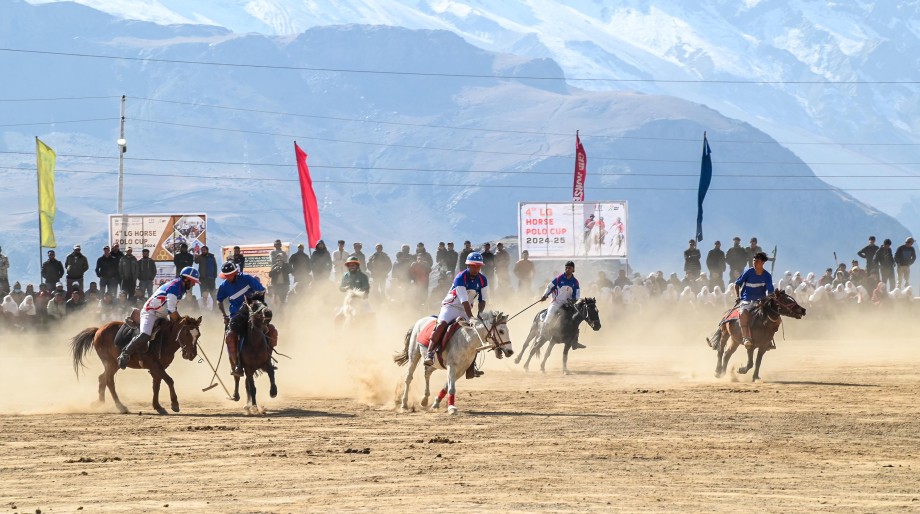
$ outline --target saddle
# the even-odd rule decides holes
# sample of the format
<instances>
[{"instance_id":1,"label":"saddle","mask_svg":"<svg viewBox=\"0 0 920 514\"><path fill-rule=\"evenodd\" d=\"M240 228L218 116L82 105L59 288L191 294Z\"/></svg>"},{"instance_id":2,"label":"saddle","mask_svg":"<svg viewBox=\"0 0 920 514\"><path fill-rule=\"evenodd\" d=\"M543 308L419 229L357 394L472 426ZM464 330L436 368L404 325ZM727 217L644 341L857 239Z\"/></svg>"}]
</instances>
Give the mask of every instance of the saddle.
<instances>
[{"instance_id":1,"label":"saddle","mask_svg":"<svg viewBox=\"0 0 920 514\"><path fill-rule=\"evenodd\" d=\"M445 366L442 357L442 353L444 352L452 336L461 328L461 324L454 320L449 323L442 340L441 347L437 353L437 358L443 368ZM434 329L437 324L437 318L433 316L431 320L419 333L417 338L417 342L424 347L428 348L430 344Z\"/></svg>"},{"instance_id":2,"label":"saddle","mask_svg":"<svg viewBox=\"0 0 920 514\"><path fill-rule=\"evenodd\" d=\"M113 342L120 351L138 334L140 330L138 318L136 317L139 311L138 309L134 309L131 314L127 317L122 325L117 332ZM166 319L159 319L155 322L150 339L151 343L157 340L158 333Z\"/></svg>"},{"instance_id":3,"label":"saddle","mask_svg":"<svg viewBox=\"0 0 920 514\"><path fill-rule=\"evenodd\" d=\"M732 321L740 318L740 309L737 307L735 307L720 321L719 326L721 326Z\"/></svg>"}]
</instances>

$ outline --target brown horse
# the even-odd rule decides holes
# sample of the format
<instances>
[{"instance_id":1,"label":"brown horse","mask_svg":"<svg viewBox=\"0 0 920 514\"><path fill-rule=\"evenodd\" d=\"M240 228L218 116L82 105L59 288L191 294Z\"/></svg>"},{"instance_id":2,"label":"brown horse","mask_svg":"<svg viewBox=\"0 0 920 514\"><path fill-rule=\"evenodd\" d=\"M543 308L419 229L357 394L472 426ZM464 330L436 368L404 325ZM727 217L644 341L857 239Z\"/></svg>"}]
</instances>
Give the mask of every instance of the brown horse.
<instances>
[{"instance_id":1,"label":"brown horse","mask_svg":"<svg viewBox=\"0 0 920 514\"><path fill-rule=\"evenodd\" d=\"M166 414L166 410L158 402L161 381L165 381L170 390L171 408L174 412L179 412L179 405L172 378L165 371L173 360L177 350L181 348L183 359L192 360L197 357L197 342L200 335L199 327L201 322L201 317L196 319L186 316L174 321L166 320L146 352L137 352L131 357L128 366L135 369L147 369L153 380L153 395L152 406L159 414ZM127 413L128 409L120 401L115 389L114 376L119 370L117 360L121 350L115 344L116 335L124 322L117 321L105 324L101 328L91 327L83 330L72 339L71 344L73 366L78 377L85 356L91 347L95 349L104 367L104 372L98 376L98 401L93 404L102 404L105 400L105 388L107 387L116 406L121 413Z\"/></svg>"},{"instance_id":2,"label":"brown horse","mask_svg":"<svg viewBox=\"0 0 920 514\"><path fill-rule=\"evenodd\" d=\"M754 309L751 318L751 331L752 347L747 349L748 360L746 366L737 369L740 374L745 374L754 367L752 382L760 379L759 373L762 360L765 353L773 348L773 338L781 323L781 315L800 319L805 316L806 309L798 304L793 297L780 290L776 290L773 294L766 296ZM726 371L730 358L741 344L742 340L740 323L737 318L731 321L723 323L713 337L715 338L713 347L718 351L716 378L721 377ZM755 348L758 352L755 365L753 357Z\"/></svg>"},{"instance_id":3,"label":"brown horse","mask_svg":"<svg viewBox=\"0 0 920 514\"><path fill-rule=\"evenodd\" d=\"M243 305L237 315L243 316L246 321L247 331L239 352L240 363L245 373L245 384L247 396L247 403L244 409L247 414L264 414L265 410L257 405L256 398L255 374L261 371L268 375L270 382L270 397L274 399L277 395L277 387L275 381L275 369L271 361L273 349L266 335L271 317L271 312L265 304L257 300L252 300L248 303ZM237 402L240 398L239 389L240 377L235 376L235 385L232 399Z\"/></svg>"}]
</instances>

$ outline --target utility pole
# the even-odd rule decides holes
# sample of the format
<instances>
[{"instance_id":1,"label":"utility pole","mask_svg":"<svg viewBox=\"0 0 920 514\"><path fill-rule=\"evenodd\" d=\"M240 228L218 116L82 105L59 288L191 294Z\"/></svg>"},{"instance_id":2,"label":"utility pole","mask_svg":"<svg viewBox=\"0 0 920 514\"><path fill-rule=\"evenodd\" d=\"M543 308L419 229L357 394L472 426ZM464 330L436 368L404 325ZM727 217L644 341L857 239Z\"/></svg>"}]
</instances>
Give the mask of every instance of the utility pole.
<instances>
[{"instance_id":1,"label":"utility pole","mask_svg":"<svg viewBox=\"0 0 920 514\"><path fill-rule=\"evenodd\" d=\"M123 214L123 195L124 173L124 153L126 152L125 123L126 95L122 95L121 100L120 134L117 142L119 149L119 170L118 185L117 208L117 214Z\"/></svg>"}]
</instances>

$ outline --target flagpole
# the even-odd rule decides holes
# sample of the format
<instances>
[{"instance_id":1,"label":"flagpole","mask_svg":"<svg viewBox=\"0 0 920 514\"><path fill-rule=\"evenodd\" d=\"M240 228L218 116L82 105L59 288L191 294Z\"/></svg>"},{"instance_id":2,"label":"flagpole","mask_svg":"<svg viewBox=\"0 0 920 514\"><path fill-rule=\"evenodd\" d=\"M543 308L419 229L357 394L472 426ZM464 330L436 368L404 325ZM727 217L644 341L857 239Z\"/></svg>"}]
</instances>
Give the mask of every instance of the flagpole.
<instances>
[{"instance_id":1,"label":"flagpole","mask_svg":"<svg viewBox=\"0 0 920 514\"><path fill-rule=\"evenodd\" d=\"M37 205L39 240L39 273L41 272L42 256L42 234L41 211L41 193L39 153L39 138L35 135L36 149L36 173L37 195L36 199L37 201Z\"/></svg>"}]
</instances>

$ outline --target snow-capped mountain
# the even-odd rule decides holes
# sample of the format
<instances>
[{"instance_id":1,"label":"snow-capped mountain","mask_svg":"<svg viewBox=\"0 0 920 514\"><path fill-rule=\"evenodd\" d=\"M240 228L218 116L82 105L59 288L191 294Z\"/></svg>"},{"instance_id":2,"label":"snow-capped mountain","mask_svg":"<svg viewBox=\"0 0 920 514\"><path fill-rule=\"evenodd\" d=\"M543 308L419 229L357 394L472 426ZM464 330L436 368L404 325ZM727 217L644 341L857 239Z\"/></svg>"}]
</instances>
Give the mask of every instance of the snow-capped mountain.
<instances>
[{"instance_id":1,"label":"snow-capped mountain","mask_svg":"<svg viewBox=\"0 0 920 514\"><path fill-rule=\"evenodd\" d=\"M327 239L383 241L389 250L411 238L426 241L496 238L515 232L517 201L564 201L570 196L574 131L581 130L589 156L588 197L630 202L631 263L643 270L681 268L680 252L693 232L702 132L709 131L717 177L707 198L706 239L758 236L766 248L778 244L785 262L806 269L824 268L832 251L860 247L867 232L903 239L908 231L892 218L817 179L803 160L751 124L726 117L714 109L672 96L566 85L564 67L545 55L523 56L485 50L450 32L379 26L314 27L293 37L238 34L213 24L229 24L214 12L178 10L185 3L160 1L153 11L211 25L164 25L117 19L84 6L65 3L38 5L16 2L0 4L0 47L182 61L254 63L276 68L254 68L103 59L0 51L0 64L17 78L0 82L0 99L23 99L3 104L5 124L0 133L1 213L7 221L2 246L22 272L37 250L34 222L34 134L59 152L58 240L63 244L101 245L105 239L105 215L114 208L118 96L128 94L128 135L126 212L203 211L211 216L210 234L221 243L303 238L291 140L296 140L309 152ZM461 4L446 2L412 10L421 19L444 18ZM448 77L349 73L335 70L412 70L465 76ZM541 36L527 35L511 46L536 48ZM609 15L595 3L581 2L583 12L592 7L600 20ZM224 2L226 17L236 7L268 4ZM654 63L676 72L683 67L659 59ZM503 14L519 16L514 2L507 2ZM339 2L340 12L363 4ZM527 77L556 77L549 82Z\"/></svg>"}]
</instances>

